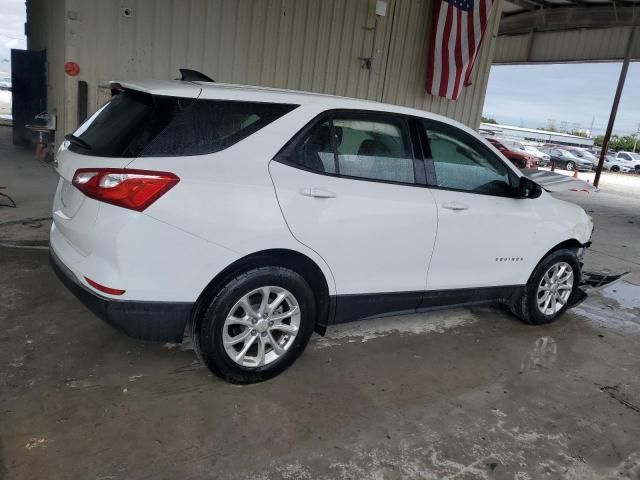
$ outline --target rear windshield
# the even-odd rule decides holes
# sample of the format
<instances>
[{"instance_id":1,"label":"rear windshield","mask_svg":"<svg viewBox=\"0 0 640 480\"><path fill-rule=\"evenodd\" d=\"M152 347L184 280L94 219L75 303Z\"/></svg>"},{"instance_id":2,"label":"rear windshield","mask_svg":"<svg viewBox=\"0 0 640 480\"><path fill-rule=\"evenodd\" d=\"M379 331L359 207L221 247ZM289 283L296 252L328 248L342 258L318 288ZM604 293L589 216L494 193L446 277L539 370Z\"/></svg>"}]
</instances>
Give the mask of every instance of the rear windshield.
<instances>
[{"instance_id":1,"label":"rear windshield","mask_svg":"<svg viewBox=\"0 0 640 480\"><path fill-rule=\"evenodd\" d=\"M158 96L126 90L115 95L80 127L73 135L82 141L70 142L68 149L79 154L109 157L136 157L196 155L216 152L227 148L252 134L294 109L297 105L219 100L203 100L191 98Z\"/></svg>"}]
</instances>

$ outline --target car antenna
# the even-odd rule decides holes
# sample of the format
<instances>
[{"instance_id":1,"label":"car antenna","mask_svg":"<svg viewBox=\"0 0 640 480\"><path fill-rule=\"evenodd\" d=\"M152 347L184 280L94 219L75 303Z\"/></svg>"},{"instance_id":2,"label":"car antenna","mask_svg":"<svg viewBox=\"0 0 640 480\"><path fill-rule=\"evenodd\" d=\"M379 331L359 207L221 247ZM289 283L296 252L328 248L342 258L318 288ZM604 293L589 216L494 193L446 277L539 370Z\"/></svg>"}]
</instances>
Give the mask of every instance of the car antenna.
<instances>
[{"instance_id":1,"label":"car antenna","mask_svg":"<svg viewBox=\"0 0 640 480\"><path fill-rule=\"evenodd\" d=\"M190 69L180 68L179 70L181 74L180 81L195 81L212 82L216 82L206 75L202 73L195 70Z\"/></svg>"}]
</instances>

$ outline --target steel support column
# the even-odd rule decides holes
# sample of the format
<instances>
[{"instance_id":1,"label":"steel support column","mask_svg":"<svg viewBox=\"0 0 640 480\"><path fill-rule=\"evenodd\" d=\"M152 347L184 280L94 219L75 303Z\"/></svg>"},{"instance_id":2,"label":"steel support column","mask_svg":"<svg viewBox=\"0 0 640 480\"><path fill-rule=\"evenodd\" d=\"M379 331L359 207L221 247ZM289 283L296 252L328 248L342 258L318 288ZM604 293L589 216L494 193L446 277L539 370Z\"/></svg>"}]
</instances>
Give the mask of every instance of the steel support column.
<instances>
[{"instance_id":1,"label":"steel support column","mask_svg":"<svg viewBox=\"0 0 640 480\"><path fill-rule=\"evenodd\" d=\"M608 146L615 120L628 69L630 58L630 54L636 28L634 26L630 32L625 52L625 56L620 74L618 83L607 127L605 134L598 164L594 181L594 187L598 187L603 166Z\"/></svg>"}]
</instances>

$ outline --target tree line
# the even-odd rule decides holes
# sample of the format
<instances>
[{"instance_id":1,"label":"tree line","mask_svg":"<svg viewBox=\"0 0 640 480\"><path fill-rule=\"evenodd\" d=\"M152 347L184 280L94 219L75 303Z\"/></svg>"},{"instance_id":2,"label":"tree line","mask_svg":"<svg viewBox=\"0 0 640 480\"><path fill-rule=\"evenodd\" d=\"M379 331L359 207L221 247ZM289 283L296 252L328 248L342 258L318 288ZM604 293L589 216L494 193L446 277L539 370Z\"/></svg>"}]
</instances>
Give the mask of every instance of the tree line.
<instances>
[{"instance_id":1,"label":"tree line","mask_svg":"<svg viewBox=\"0 0 640 480\"><path fill-rule=\"evenodd\" d=\"M631 135L625 135L621 136L613 134L610 139L608 146L608 149L616 151L624 150L625 151L632 151L634 147L635 141L635 137ZM594 144L598 146L602 146L604 139L604 135L599 135L594 138ZM640 141L638 143L640 146Z\"/></svg>"}]
</instances>

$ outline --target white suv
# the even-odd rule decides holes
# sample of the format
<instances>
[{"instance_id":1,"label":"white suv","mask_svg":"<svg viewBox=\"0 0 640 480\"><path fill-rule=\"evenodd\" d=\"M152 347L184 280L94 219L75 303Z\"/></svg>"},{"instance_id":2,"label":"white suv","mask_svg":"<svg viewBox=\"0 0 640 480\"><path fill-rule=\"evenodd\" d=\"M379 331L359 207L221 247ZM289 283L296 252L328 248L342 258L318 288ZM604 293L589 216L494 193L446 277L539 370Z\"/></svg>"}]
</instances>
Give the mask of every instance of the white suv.
<instances>
[{"instance_id":1,"label":"white suv","mask_svg":"<svg viewBox=\"0 0 640 480\"><path fill-rule=\"evenodd\" d=\"M352 99L306 93L201 82L170 81L112 82L114 97L62 143L56 157L60 180L54 200L50 248L53 266L63 281L91 310L124 333L141 339L180 342L187 331L201 360L218 376L237 384L266 380L287 368L303 350L314 330L322 334L328 325L395 313L420 312L449 305L501 302L526 323L550 323L585 296L579 288L580 257L590 238L593 223L580 207L556 199L519 172L497 150L470 129L448 119L419 110Z\"/></svg>"},{"instance_id":2,"label":"white suv","mask_svg":"<svg viewBox=\"0 0 640 480\"><path fill-rule=\"evenodd\" d=\"M628 167L631 171L635 171L635 173L640 173L640 154L633 152L620 151L615 154L615 159L620 162L622 162L624 166Z\"/></svg>"}]
</instances>

